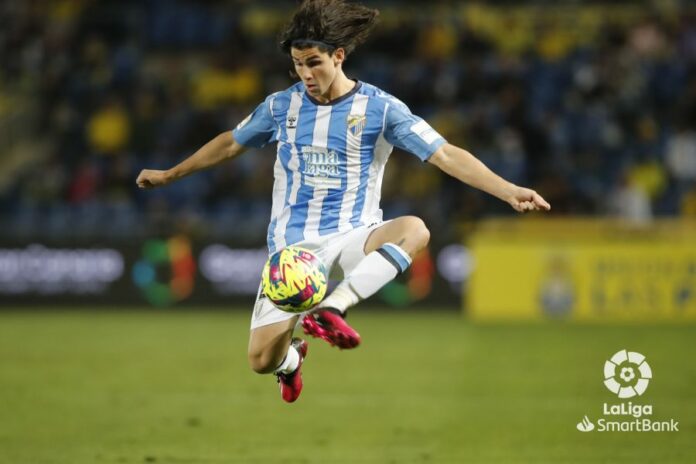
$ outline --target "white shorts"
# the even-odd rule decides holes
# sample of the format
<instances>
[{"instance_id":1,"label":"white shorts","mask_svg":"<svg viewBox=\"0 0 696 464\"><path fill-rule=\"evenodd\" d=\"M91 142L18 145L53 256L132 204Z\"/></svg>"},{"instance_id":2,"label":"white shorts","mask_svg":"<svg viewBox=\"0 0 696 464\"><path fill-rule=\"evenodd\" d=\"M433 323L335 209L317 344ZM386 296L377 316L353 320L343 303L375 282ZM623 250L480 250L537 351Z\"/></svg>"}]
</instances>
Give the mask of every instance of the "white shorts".
<instances>
[{"instance_id":1,"label":"white shorts","mask_svg":"<svg viewBox=\"0 0 696 464\"><path fill-rule=\"evenodd\" d=\"M320 237L316 239L299 242L294 245L304 248L316 254L326 266L330 279L341 280L365 257L364 246L371 232L390 221L383 221L366 226L362 226L346 232L339 232ZM251 330L260 327L284 321L305 313L294 314L280 310L273 305L262 293L262 289L260 284L251 320Z\"/></svg>"}]
</instances>

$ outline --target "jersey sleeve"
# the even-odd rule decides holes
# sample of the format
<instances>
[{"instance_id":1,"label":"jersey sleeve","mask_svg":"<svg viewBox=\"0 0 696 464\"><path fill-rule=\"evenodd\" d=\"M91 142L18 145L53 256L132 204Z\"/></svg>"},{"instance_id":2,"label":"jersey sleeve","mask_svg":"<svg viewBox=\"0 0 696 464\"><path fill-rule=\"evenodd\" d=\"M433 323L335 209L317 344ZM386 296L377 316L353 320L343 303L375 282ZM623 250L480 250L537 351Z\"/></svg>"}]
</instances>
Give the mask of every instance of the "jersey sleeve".
<instances>
[{"instance_id":1,"label":"jersey sleeve","mask_svg":"<svg viewBox=\"0 0 696 464\"><path fill-rule=\"evenodd\" d=\"M395 100L389 103L386 110L384 136L389 143L397 147L413 154L423 161L425 161L442 145L447 141L437 132L423 119L411 113L407 106L399 101Z\"/></svg>"},{"instance_id":2,"label":"jersey sleeve","mask_svg":"<svg viewBox=\"0 0 696 464\"><path fill-rule=\"evenodd\" d=\"M235 140L245 147L260 148L271 142L276 141L277 126L272 113L273 95L268 97L265 101L258 105L256 109L233 129L232 133Z\"/></svg>"}]
</instances>

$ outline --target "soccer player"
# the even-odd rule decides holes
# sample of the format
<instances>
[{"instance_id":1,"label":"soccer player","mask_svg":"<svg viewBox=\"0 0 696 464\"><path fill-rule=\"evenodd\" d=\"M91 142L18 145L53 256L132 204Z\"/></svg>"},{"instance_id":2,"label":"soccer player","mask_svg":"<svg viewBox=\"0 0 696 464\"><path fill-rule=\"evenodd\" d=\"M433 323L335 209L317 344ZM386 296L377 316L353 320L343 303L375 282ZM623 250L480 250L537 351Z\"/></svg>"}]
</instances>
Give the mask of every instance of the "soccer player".
<instances>
[{"instance_id":1,"label":"soccer player","mask_svg":"<svg viewBox=\"0 0 696 464\"><path fill-rule=\"evenodd\" d=\"M347 56L366 39L377 19L379 11L340 0L304 0L281 35L281 49L291 57L299 82L287 89L270 95L232 131L220 134L179 164L166 171L142 170L136 182L142 188L162 186L192 173L240 155L246 149L277 142L272 209L267 238L270 254L294 243L313 252L325 263L333 278L344 278L312 313L298 316L275 308L260 290L252 315L248 355L251 368L258 373L274 373L278 377L282 398L288 402L296 401L302 389L301 366L307 354L307 342L292 335L300 320L305 333L320 338L344 350L359 346L360 336L345 320L347 309L371 295L408 268L413 257L428 244L430 232L419 217L406 216L384 221L379 205L381 185L386 162L395 145L465 183L489 193L508 203L517 211L550 210L550 205L535 191L514 185L497 176L469 152L446 142L426 121L412 114L404 103L372 85L348 78L342 68Z\"/></svg>"}]
</instances>

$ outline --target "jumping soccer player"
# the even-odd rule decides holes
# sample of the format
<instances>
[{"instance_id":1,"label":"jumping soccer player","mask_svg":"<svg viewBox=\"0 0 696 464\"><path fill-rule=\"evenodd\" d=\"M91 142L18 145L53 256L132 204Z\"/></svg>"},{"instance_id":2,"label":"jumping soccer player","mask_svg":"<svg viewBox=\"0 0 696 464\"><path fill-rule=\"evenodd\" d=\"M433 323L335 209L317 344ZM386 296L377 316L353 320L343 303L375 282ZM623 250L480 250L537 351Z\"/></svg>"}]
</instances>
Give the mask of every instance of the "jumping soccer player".
<instances>
[{"instance_id":1,"label":"jumping soccer player","mask_svg":"<svg viewBox=\"0 0 696 464\"><path fill-rule=\"evenodd\" d=\"M258 373L276 373L283 400L293 403L303 389L300 369L307 352L307 342L292 336L300 317L305 332L344 350L359 346L360 336L345 320L347 309L372 295L410 266L412 258L428 244L430 234L421 218L407 215L384 222L379 204L385 165L394 145L411 153L465 183L489 193L510 204L516 211L549 210L551 206L535 191L514 185L498 176L467 151L447 143L426 121L412 114L404 103L370 84L345 77L342 66L347 56L366 38L376 22L379 11L340 0L305 0L281 35L281 49L290 55L300 82L283 91L272 94L232 131L220 134L178 165L166 171L142 170L136 182L142 188L161 186L239 155L247 148L257 148L277 141L277 156L274 169L273 205L267 237L270 254L294 243L313 252L324 262L332 276L344 279L312 312L298 316L275 308L259 290L252 317L248 356L251 368Z\"/></svg>"}]
</instances>

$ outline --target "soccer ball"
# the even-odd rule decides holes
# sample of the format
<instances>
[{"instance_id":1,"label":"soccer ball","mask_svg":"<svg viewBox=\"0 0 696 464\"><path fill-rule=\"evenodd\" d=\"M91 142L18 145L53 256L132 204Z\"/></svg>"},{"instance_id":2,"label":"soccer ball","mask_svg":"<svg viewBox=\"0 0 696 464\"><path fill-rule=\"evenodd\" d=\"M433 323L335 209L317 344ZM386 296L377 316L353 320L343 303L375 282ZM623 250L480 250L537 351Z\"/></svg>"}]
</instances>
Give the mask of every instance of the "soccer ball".
<instances>
[{"instance_id":1,"label":"soccer ball","mask_svg":"<svg viewBox=\"0 0 696 464\"><path fill-rule=\"evenodd\" d=\"M308 250L299 247L289 246L271 255L265 265L262 274L262 286L263 292L275 306L284 311L294 313L299 313L309 310L321 301L327 292L327 273L325 267L318 257Z\"/></svg>"}]
</instances>

